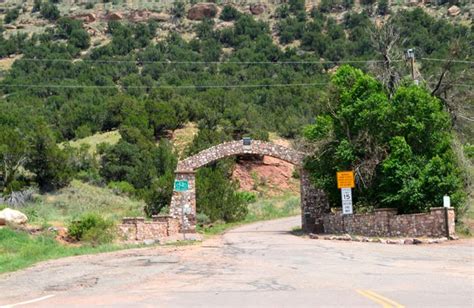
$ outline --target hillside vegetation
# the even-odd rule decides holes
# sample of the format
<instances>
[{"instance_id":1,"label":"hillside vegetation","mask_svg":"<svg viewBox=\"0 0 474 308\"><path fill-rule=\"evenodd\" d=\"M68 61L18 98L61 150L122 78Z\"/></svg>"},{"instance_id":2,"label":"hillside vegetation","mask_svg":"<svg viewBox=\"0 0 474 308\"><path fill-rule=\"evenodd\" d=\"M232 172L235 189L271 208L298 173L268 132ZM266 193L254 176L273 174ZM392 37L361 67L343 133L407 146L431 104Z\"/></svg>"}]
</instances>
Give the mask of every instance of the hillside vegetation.
<instances>
[{"instance_id":1,"label":"hillside vegetation","mask_svg":"<svg viewBox=\"0 0 474 308\"><path fill-rule=\"evenodd\" d=\"M330 193L332 206L339 206L334 188L334 173L342 168L358 170L355 199L360 210L393 205L403 212L414 212L440 205L443 194L450 194L459 214L464 213L471 180L456 151L472 163L473 117L473 64L472 3L459 1L459 14L446 13L452 2L414 8L382 1L322 1L310 6L302 0L291 0L284 4L264 7L261 14L242 6L206 4L195 12L199 4L176 3L157 12L114 11L115 4L98 4L97 16L82 16L59 1L41 1L4 11L0 42L0 57L15 57L16 61L7 65L0 83L0 158L3 166L0 172L0 190L4 196L33 186L42 194L69 189L72 180L79 179L91 186L108 187L143 203L147 215L166 212L171 197L175 167L179 157L186 157L215 144L245 136L268 141L270 131L294 141L299 147L315 152L315 159L307 162L313 181ZM250 196L238 190L238 184L231 179L234 158L220 161L200 170L197 175L198 210L207 220L234 222L246 218ZM414 47L416 60L412 68L403 53ZM191 136L180 134L187 123L196 123ZM175 148L170 141L174 135L186 140ZM113 137L113 142L102 143L98 136ZM22 21L30 19L36 22L22 26Z\"/></svg>"}]
</instances>

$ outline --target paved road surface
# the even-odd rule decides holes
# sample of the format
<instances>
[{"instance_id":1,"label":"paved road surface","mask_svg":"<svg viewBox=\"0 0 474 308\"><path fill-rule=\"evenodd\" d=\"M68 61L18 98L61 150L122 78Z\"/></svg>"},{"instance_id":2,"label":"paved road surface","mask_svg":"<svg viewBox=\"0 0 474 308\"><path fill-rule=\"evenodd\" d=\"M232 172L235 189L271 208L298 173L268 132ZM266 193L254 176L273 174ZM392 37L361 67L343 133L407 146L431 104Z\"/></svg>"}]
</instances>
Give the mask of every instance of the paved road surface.
<instances>
[{"instance_id":1,"label":"paved road surface","mask_svg":"<svg viewBox=\"0 0 474 308\"><path fill-rule=\"evenodd\" d=\"M401 307L474 307L474 249L472 241L460 241L437 245L415 246L316 240L291 235L288 231L299 223L299 218L295 217L244 226L229 232L221 237L205 241L201 246L173 247L152 247L91 256L83 256L45 262L31 268L11 274L0 276L0 305L42 307L99 305L104 306L214 307Z\"/></svg>"}]
</instances>

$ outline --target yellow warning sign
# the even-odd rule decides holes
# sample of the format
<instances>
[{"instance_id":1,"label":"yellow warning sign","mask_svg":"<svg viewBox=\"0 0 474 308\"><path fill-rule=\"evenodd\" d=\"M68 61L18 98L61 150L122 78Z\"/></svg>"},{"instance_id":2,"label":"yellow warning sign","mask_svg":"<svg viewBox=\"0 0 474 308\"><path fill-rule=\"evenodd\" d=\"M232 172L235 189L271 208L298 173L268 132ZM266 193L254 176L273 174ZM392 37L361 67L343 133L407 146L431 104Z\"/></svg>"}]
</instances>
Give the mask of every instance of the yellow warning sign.
<instances>
[{"instance_id":1,"label":"yellow warning sign","mask_svg":"<svg viewBox=\"0 0 474 308\"><path fill-rule=\"evenodd\" d=\"M345 188L354 188L355 186L354 175L353 171L339 171L341 172L337 172L337 181L338 189Z\"/></svg>"}]
</instances>

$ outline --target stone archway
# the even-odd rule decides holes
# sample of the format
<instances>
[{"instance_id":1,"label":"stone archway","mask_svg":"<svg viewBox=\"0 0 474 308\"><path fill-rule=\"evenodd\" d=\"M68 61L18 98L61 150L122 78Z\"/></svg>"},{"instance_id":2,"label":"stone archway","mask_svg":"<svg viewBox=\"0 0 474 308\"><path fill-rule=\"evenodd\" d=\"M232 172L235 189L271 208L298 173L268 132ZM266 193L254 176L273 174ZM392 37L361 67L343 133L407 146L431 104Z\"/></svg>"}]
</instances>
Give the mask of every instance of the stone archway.
<instances>
[{"instance_id":1,"label":"stone archway","mask_svg":"<svg viewBox=\"0 0 474 308\"><path fill-rule=\"evenodd\" d=\"M321 219L322 215L328 208L327 198L322 190L316 188L310 183L308 174L302 167L306 154L274 143L256 140L239 140L220 144L202 151L195 155L178 162L177 168L175 172L175 184L181 184L174 187L170 208L170 215L180 221L180 229L182 233L191 233L195 232L196 220L196 206L195 173L197 169L215 161L226 157L247 154L265 155L277 158L293 164L300 170L301 192L302 228L306 231L310 232L317 231L322 231L322 223Z\"/></svg>"}]
</instances>

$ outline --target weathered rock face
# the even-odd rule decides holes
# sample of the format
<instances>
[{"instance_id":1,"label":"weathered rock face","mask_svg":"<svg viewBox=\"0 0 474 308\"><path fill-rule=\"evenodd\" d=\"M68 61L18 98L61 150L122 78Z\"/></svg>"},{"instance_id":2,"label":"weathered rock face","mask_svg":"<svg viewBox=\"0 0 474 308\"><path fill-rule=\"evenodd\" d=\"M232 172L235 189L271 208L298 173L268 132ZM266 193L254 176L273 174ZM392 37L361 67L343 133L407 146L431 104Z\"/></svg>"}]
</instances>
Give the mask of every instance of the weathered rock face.
<instances>
[{"instance_id":1,"label":"weathered rock face","mask_svg":"<svg viewBox=\"0 0 474 308\"><path fill-rule=\"evenodd\" d=\"M263 4L251 4L249 8L250 12L254 15L259 15L265 12L266 8L267 7Z\"/></svg>"},{"instance_id":2,"label":"weathered rock face","mask_svg":"<svg viewBox=\"0 0 474 308\"><path fill-rule=\"evenodd\" d=\"M163 13L151 13L149 17L150 20L153 20L161 22L165 22L170 20L170 15Z\"/></svg>"},{"instance_id":3,"label":"weathered rock face","mask_svg":"<svg viewBox=\"0 0 474 308\"><path fill-rule=\"evenodd\" d=\"M115 12L111 12L113 13L109 13L106 17L107 20L121 20L123 19L123 15L121 13Z\"/></svg>"},{"instance_id":4,"label":"weathered rock face","mask_svg":"<svg viewBox=\"0 0 474 308\"><path fill-rule=\"evenodd\" d=\"M150 14L151 13L147 10L136 10L138 11L133 11L128 15L128 19L133 22L139 22L146 21L148 18Z\"/></svg>"},{"instance_id":5,"label":"weathered rock face","mask_svg":"<svg viewBox=\"0 0 474 308\"><path fill-rule=\"evenodd\" d=\"M13 224L25 224L28 220L27 216L21 212L19 211L8 208L3 209L5 210L0 211L0 225Z\"/></svg>"},{"instance_id":6,"label":"weathered rock face","mask_svg":"<svg viewBox=\"0 0 474 308\"><path fill-rule=\"evenodd\" d=\"M97 19L96 15L93 13L86 13L88 14L83 14L72 16L73 19L75 19L83 21L85 23L91 23L96 21Z\"/></svg>"},{"instance_id":7,"label":"weathered rock face","mask_svg":"<svg viewBox=\"0 0 474 308\"><path fill-rule=\"evenodd\" d=\"M206 18L213 18L217 15L218 10L216 5L212 3L200 3L195 5L188 11L187 18L191 20L202 20Z\"/></svg>"},{"instance_id":8,"label":"weathered rock face","mask_svg":"<svg viewBox=\"0 0 474 308\"><path fill-rule=\"evenodd\" d=\"M461 13L461 9L458 6L455 5L451 6L448 10L448 15L450 16L454 16L452 17L459 15Z\"/></svg>"}]
</instances>

